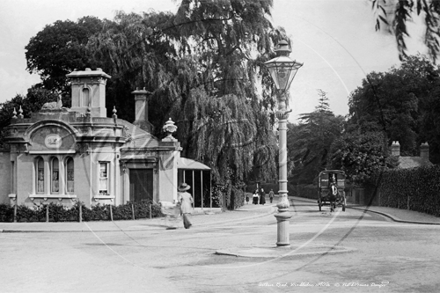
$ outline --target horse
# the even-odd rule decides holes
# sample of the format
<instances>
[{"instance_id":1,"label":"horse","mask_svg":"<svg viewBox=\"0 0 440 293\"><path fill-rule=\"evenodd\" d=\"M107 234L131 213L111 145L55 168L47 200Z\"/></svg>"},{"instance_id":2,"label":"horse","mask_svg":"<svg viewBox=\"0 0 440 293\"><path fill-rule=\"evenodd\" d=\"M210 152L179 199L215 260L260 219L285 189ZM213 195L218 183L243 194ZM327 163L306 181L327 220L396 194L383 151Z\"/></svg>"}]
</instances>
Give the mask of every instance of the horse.
<instances>
[{"instance_id":1,"label":"horse","mask_svg":"<svg viewBox=\"0 0 440 293\"><path fill-rule=\"evenodd\" d=\"M333 181L330 186L330 192L329 190L330 196L329 194L330 208L330 212L334 212L336 207L336 203L338 192L338 190L335 183Z\"/></svg>"}]
</instances>

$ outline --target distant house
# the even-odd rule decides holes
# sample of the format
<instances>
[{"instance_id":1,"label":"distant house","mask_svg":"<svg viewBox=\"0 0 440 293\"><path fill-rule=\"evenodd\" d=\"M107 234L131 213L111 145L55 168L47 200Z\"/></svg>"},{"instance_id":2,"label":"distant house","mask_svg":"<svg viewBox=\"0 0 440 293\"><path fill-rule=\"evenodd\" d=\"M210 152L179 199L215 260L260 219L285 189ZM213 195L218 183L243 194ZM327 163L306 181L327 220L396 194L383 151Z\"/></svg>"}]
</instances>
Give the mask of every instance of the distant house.
<instances>
[{"instance_id":1,"label":"distant house","mask_svg":"<svg viewBox=\"0 0 440 293\"><path fill-rule=\"evenodd\" d=\"M419 167L426 166L430 166L434 165L430 162L429 157L429 147L428 143L422 143L420 146L420 155L418 156L401 156L400 153L400 145L398 141L394 141L391 146L391 155L397 157L398 159L399 165L396 167L403 169Z\"/></svg>"},{"instance_id":2,"label":"distant house","mask_svg":"<svg viewBox=\"0 0 440 293\"><path fill-rule=\"evenodd\" d=\"M391 146L391 155L398 158L398 164L397 168L404 169L414 168L428 166L433 166L429 159L429 147L428 143L422 143L420 147L420 156L400 156L400 145L398 141L394 141ZM371 204L374 205L379 205L380 202L379 197L375 196L376 190L372 189L367 190L362 187L353 189L351 198L347 199L351 203L367 205Z\"/></svg>"}]
</instances>

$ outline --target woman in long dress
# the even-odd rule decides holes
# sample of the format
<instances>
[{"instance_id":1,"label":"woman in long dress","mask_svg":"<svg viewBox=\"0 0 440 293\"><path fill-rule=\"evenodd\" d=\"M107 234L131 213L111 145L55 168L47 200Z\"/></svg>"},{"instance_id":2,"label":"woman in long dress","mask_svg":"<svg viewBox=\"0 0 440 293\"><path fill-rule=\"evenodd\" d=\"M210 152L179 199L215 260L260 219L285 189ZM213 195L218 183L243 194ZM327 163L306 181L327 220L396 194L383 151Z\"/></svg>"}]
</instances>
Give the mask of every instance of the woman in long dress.
<instances>
[{"instance_id":1,"label":"woman in long dress","mask_svg":"<svg viewBox=\"0 0 440 293\"><path fill-rule=\"evenodd\" d=\"M266 203L265 196L265 192L263 188L261 187L259 191L260 203L260 204L264 205Z\"/></svg>"},{"instance_id":2,"label":"woman in long dress","mask_svg":"<svg viewBox=\"0 0 440 293\"><path fill-rule=\"evenodd\" d=\"M187 183L183 183L179 186L178 191L178 202L180 202L181 214L182 212L183 221L185 229L188 229L192 225L189 219L189 215L193 212L193 204L194 202L192 197L190 193L186 192L191 188Z\"/></svg>"},{"instance_id":3,"label":"woman in long dress","mask_svg":"<svg viewBox=\"0 0 440 293\"><path fill-rule=\"evenodd\" d=\"M256 190L253 195L253 203L254 205L258 204L259 199L258 194L258 190Z\"/></svg>"}]
</instances>

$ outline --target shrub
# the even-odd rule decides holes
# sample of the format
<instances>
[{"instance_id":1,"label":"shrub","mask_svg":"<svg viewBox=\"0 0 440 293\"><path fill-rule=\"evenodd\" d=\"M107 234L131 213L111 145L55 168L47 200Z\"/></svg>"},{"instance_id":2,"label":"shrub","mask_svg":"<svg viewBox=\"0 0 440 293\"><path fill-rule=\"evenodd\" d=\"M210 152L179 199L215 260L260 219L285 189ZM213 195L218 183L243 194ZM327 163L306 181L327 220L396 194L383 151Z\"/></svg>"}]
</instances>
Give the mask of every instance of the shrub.
<instances>
[{"instance_id":1,"label":"shrub","mask_svg":"<svg viewBox=\"0 0 440 293\"><path fill-rule=\"evenodd\" d=\"M125 205L121 205L113 207L113 219L116 220L127 220L132 219L132 210L131 205L127 204L123 204Z\"/></svg>"},{"instance_id":2,"label":"shrub","mask_svg":"<svg viewBox=\"0 0 440 293\"><path fill-rule=\"evenodd\" d=\"M21 206L17 206L17 214L16 219L17 217L17 222L24 222L39 221L39 215L41 215L41 206L35 206L32 208L30 208L24 205L19 205Z\"/></svg>"},{"instance_id":3,"label":"shrub","mask_svg":"<svg viewBox=\"0 0 440 293\"><path fill-rule=\"evenodd\" d=\"M0 204L0 222L12 222L13 220L14 208L8 205L4 204Z\"/></svg>"},{"instance_id":4,"label":"shrub","mask_svg":"<svg viewBox=\"0 0 440 293\"><path fill-rule=\"evenodd\" d=\"M17 206L17 222L46 222L46 209L49 208L49 221L52 222L79 221L79 207L81 204L82 212L82 221L95 221L110 220L110 207L112 207L113 215L113 220L121 220L132 219L132 203L127 203L123 205L116 206L104 205L96 205L91 208L86 207L83 203L76 202L70 209L60 204L55 203L43 204L36 204L36 202L32 208L24 205ZM150 204L151 206L151 217L162 217L160 205L154 203L150 200L145 200L145 201L133 203L136 219L141 218L150 218ZM14 219L14 207L4 204L0 204L0 222L12 222Z\"/></svg>"}]
</instances>

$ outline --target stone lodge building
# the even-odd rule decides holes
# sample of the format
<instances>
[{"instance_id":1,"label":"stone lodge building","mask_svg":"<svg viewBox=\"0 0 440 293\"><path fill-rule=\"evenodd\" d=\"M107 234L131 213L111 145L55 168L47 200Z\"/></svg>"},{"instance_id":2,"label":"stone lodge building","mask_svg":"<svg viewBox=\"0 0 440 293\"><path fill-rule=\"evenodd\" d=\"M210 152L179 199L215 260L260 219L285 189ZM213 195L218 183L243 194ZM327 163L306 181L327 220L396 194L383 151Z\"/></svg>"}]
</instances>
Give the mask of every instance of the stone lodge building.
<instances>
[{"instance_id":1,"label":"stone lodge building","mask_svg":"<svg viewBox=\"0 0 440 293\"><path fill-rule=\"evenodd\" d=\"M171 119L162 127L168 134L162 141L151 134L152 125L148 121L147 90L134 90L135 102L135 121L131 123L118 118L114 108L112 118L106 118L105 91L106 81L111 77L100 69L94 70L87 69L83 71L75 71L67 75L71 82L72 98L72 107L69 109L62 107L61 101L46 104L38 113L32 113L30 118L23 118L21 107L14 115L11 124L7 129L6 139L7 149L0 151L0 203L23 204L31 206L35 203L57 202L69 207L76 201L84 202L88 206L101 203L117 205L149 198L155 202L177 200L177 186L184 181L192 186L191 191L196 202L196 207L207 207L211 201L210 192L210 169L201 163L180 157L181 145L172 135L177 129Z\"/></svg>"}]
</instances>

